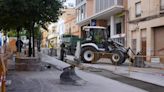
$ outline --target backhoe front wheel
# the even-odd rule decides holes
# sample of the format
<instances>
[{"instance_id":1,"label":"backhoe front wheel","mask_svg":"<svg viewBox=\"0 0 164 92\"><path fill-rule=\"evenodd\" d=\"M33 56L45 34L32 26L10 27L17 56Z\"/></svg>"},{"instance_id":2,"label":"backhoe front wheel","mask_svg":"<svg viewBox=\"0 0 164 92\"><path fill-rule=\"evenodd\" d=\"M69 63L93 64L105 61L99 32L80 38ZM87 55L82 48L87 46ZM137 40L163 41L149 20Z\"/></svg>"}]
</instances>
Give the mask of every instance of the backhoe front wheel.
<instances>
[{"instance_id":1,"label":"backhoe front wheel","mask_svg":"<svg viewBox=\"0 0 164 92\"><path fill-rule=\"evenodd\" d=\"M82 48L81 58L84 63L91 63L94 59L95 57L94 52L97 52L96 49L95 49L91 47L86 47Z\"/></svg>"}]
</instances>

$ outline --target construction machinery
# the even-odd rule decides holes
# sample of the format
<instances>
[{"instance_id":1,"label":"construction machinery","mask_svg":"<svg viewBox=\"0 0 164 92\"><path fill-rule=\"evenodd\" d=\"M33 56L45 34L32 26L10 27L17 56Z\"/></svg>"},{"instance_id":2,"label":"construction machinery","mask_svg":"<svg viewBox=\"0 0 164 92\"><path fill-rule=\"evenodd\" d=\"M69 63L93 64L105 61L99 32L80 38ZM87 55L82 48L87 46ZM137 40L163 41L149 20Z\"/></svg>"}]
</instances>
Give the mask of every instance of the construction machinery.
<instances>
[{"instance_id":1,"label":"construction machinery","mask_svg":"<svg viewBox=\"0 0 164 92\"><path fill-rule=\"evenodd\" d=\"M129 58L129 57L128 53L129 49L125 48L121 43L117 42L110 38L108 38L106 29L105 27L95 26L86 26L84 27L83 28L84 33L85 31L85 36L83 40L82 42L81 40L81 52L80 57L81 55L81 60L86 63L90 63L94 60L95 56L94 52L95 53L98 52L111 53L111 58L110 58L113 64L118 65L120 65L124 63L127 58Z\"/></svg>"}]
</instances>

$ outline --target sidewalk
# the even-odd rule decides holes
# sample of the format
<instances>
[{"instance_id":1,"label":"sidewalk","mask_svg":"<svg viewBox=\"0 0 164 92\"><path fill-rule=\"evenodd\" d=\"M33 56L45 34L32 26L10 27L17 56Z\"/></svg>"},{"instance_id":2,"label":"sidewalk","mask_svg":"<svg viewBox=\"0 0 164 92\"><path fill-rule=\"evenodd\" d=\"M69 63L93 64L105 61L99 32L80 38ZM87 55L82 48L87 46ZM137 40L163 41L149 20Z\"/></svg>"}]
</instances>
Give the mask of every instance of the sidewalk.
<instances>
[{"instance_id":1,"label":"sidewalk","mask_svg":"<svg viewBox=\"0 0 164 92\"><path fill-rule=\"evenodd\" d=\"M136 92L146 92L146 91L129 85L123 83L107 78L94 74L88 73L82 71L77 68L75 70L78 76L79 76L84 80L88 82L84 85L79 87L71 86L66 86L66 88L62 87L65 89L61 89L60 92L133 92L131 91ZM56 66L60 70L65 67L69 65L67 64L66 63L56 59L55 57L52 57L42 54L42 61L53 65ZM58 89L59 88L55 89L58 90ZM65 90L66 89L68 90Z\"/></svg>"},{"instance_id":2,"label":"sidewalk","mask_svg":"<svg viewBox=\"0 0 164 92\"><path fill-rule=\"evenodd\" d=\"M158 64L154 65L154 66L150 64L148 64L148 68L141 68L133 67L129 67L127 63L123 65L119 66L116 66L112 65L110 59L101 59L96 63L98 64L89 64L83 63L82 65L84 69L87 68L91 68L89 67L103 69L108 70L114 73L115 74L116 74L127 77L135 79L146 82L154 84L161 86L163 86L164 88L164 70L160 70L163 68L159 68ZM73 56L67 56L67 59L71 61L73 60ZM163 67L162 65L159 67Z\"/></svg>"}]
</instances>

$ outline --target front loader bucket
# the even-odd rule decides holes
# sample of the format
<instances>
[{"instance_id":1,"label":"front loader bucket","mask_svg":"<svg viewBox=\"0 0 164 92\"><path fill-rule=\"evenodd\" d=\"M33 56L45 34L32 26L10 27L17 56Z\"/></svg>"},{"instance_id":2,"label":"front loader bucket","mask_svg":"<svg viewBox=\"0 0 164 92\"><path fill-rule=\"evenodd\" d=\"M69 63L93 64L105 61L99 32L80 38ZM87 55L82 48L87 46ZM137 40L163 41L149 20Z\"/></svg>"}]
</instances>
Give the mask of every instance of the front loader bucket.
<instances>
[{"instance_id":1,"label":"front loader bucket","mask_svg":"<svg viewBox=\"0 0 164 92\"><path fill-rule=\"evenodd\" d=\"M76 75L75 70L75 66L70 66L65 68L64 67L63 72L60 76L60 82L63 84L74 85L81 86L85 84L86 82L80 78L80 77Z\"/></svg>"}]
</instances>

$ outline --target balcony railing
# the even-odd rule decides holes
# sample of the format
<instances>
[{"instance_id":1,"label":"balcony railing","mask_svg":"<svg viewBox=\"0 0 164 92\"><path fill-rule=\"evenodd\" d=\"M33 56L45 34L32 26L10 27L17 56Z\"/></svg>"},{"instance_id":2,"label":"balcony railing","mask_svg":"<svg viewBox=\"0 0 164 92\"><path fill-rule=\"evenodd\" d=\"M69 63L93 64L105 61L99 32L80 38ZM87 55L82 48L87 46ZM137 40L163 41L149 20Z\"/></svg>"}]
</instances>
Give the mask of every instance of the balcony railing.
<instances>
[{"instance_id":1,"label":"balcony railing","mask_svg":"<svg viewBox=\"0 0 164 92\"><path fill-rule=\"evenodd\" d=\"M109 8L113 7L111 6L119 5L123 6L123 0L94 0L96 1L95 4L95 13L97 13Z\"/></svg>"}]
</instances>

